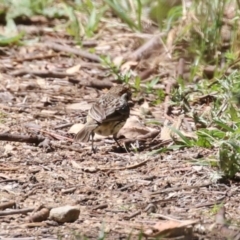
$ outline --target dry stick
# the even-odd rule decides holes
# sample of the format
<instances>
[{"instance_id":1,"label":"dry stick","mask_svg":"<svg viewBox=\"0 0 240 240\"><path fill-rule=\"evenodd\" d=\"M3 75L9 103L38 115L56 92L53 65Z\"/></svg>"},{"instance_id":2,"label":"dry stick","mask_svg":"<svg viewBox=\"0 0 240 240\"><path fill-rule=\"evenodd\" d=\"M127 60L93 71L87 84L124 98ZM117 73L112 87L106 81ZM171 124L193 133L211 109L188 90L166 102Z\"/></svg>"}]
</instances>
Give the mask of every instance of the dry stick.
<instances>
[{"instance_id":1,"label":"dry stick","mask_svg":"<svg viewBox=\"0 0 240 240\"><path fill-rule=\"evenodd\" d=\"M113 83L107 80L90 80L92 79L86 80L81 80L73 78L69 78L69 80L68 81L72 83L81 85L82 86L89 87L93 87L98 89L111 88L113 85Z\"/></svg>"},{"instance_id":2,"label":"dry stick","mask_svg":"<svg viewBox=\"0 0 240 240\"><path fill-rule=\"evenodd\" d=\"M174 221L183 222L181 220L171 217L172 216L168 216L161 214L157 214L153 213L152 215L155 217L161 218L161 219Z\"/></svg>"},{"instance_id":3,"label":"dry stick","mask_svg":"<svg viewBox=\"0 0 240 240\"><path fill-rule=\"evenodd\" d=\"M27 237L19 238L20 237L13 238L15 237L11 238L3 238L1 237L0 239L3 240L35 240L39 238L33 237ZM28 223L29 224L25 224L22 226L29 227L39 227L44 226L47 224L40 223L36 223L32 224ZM53 237L51 238L41 238L41 240L56 240L58 239Z\"/></svg>"},{"instance_id":4,"label":"dry stick","mask_svg":"<svg viewBox=\"0 0 240 240\"><path fill-rule=\"evenodd\" d=\"M154 36L139 48L132 53L128 56L127 55L127 60L133 60L137 61L143 57L144 56L148 54L151 50L156 49L161 46L160 37L161 35L159 34Z\"/></svg>"},{"instance_id":5,"label":"dry stick","mask_svg":"<svg viewBox=\"0 0 240 240\"><path fill-rule=\"evenodd\" d=\"M177 66L177 74L178 78L183 78L184 71L185 65L185 60L182 58L180 58Z\"/></svg>"},{"instance_id":6,"label":"dry stick","mask_svg":"<svg viewBox=\"0 0 240 240\"><path fill-rule=\"evenodd\" d=\"M76 188L77 187L71 187L73 188L63 189L60 191L64 194L67 194L75 192Z\"/></svg>"},{"instance_id":7,"label":"dry stick","mask_svg":"<svg viewBox=\"0 0 240 240\"><path fill-rule=\"evenodd\" d=\"M31 222L29 223L25 223L21 225L22 227L27 228L31 228L42 227L46 227L47 225L47 223L45 222ZM50 239L48 238L45 240L52 240L54 239ZM18 238L17 238L13 240L18 240ZM44 238L41 238L41 240L44 240ZM36 239L35 237L34 240ZM7 238L6 240L8 240ZM27 238L26 240L28 240ZM56 238L55 240L57 240Z\"/></svg>"},{"instance_id":8,"label":"dry stick","mask_svg":"<svg viewBox=\"0 0 240 240\"><path fill-rule=\"evenodd\" d=\"M7 211L0 211L0 216L5 216L17 214L25 214L29 212L31 212L35 209L33 208L28 208L24 209L20 209Z\"/></svg>"},{"instance_id":9,"label":"dry stick","mask_svg":"<svg viewBox=\"0 0 240 240\"><path fill-rule=\"evenodd\" d=\"M68 123L64 124L61 124L54 127L54 130L66 128L70 127L74 124L72 123Z\"/></svg>"},{"instance_id":10,"label":"dry stick","mask_svg":"<svg viewBox=\"0 0 240 240\"><path fill-rule=\"evenodd\" d=\"M157 68L156 67L154 68L147 69L139 74L140 79L142 80L149 79L147 78L151 76L151 75L156 73L157 72Z\"/></svg>"},{"instance_id":11,"label":"dry stick","mask_svg":"<svg viewBox=\"0 0 240 240\"><path fill-rule=\"evenodd\" d=\"M0 171L15 171L19 169L19 167L15 167L11 168L7 167L1 167L0 165ZM4 182L6 181L4 180L3 180Z\"/></svg>"},{"instance_id":12,"label":"dry stick","mask_svg":"<svg viewBox=\"0 0 240 240\"><path fill-rule=\"evenodd\" d=\"M22 238L0 238L2 240L34 240L37 238L33 237L26 237ZM42 240L44 239L42 238L41 238Z\"/></svg>"},{"instance_id":13,"label":"dry stick","mask_svg":"<svg viewBox=\"0 0 240 240\"><path fill-rule=\"evenodd\" d=\"M108 207L108 205L106 204L103 204L99 205L93 208L92 210L95 211L99 209L104 209Z\"/></svg>"},{"instance_id":14,"label":"dry stick","mask_svg":"<svg viewBox=\"0 0 240 240\"><path fill-rule=\"evenodd\" d=\"M0 206L0 210L3 210L7 208L12 208L10 207L16 206L16 202L14 201L9 201L11 202L1 203Z\"/></svg>"},{"instance_id":15,"label":"dry stick","mask_svg":"<svg viewBox=\"0 0 240 240\"><path fill-rule=\"evenodd\" d=\"M168 140L165 140L156 145L153 146L148 149L153 150L154 150L161 147L165 146L170 143L172 143L172 139Z\"/></svg>"},{"instance_id":16,"label":"dry stick","mask_svg":"<svg viewBox=\"0 0 240 240\"><path fill-rule=\"evenodd\" d=\"M219 204L221 204L225 198L225 197L226 196L222 197L213 202L209 202L201 204L197 204L196 206L193 207L198 208L207 207Z\"/></svg>"},{"instance_id":17,"label":"dry stick","mask_svg":"<svg viewBox=\"0 0 240 240\"><path fill-rule=\"evenodd\" d=\"M18 182L20 180L18 179L4 179L6 180L1 180L0 183L12 182L16 182L14 181ZM0 170L5 171L6 171L6 167L5 169L0 167ZM11 168L11 171L15 171L19 169L18 168L13 170ZM1 206L0 204L0 208L1 210Z\"/></svg>"},{"instance_id":18,"label":"dry stick","mask_svg":"<svg viewBox=\"0 0 240 240\"><path fill-rule=\"evenodd\" d=\"M14 107L6 105L0 104L0 109L11 111L10 110L12 111L21 112L31 113L29 112L31 111L24 109L26 107Z\"/></svg>"},{"instance_id":19,"label":"dry stick","mask_svg":"<svg viewBox=\"0 0 240 240\"><path fill-rule=\"evenodd\" d=\"M75 141L71 138L65 137L55 133L52 133L52 132L39 129L38 131L39 131L43 133L47 134L51 137L53 137L58 140L65 140L68 141L73 142ZM34 130L36 129L33 128L28 128Z\"/></svg>"},{"instance_id":20,"label":"dry stick","mask_svg":"<svg viewBox=\"0 0 240 240\"><path fill-rule=\"evenodd\" d=\"M197 188L206 187L212 184L210 181L209 183L203 184L202 185L188 186L176 187L164 189L160 191L155 192L150 194L151 196L159 194L166 193L174 191L186 190L193 189Z\"/></svg>"},{"instance_id":21,"label":"dry stick","mask_svg":"<svg viewBox=\"0 0 240 240\"><path fill-rule=\"evenodd\" d=\"M132 214L128 216L124 216L123 219L126 220L131 220L129 219L133 218L138 215L142 213L141 212L140 209L139 211L135 212Z\"/></svg>"},{"instance_id":22,"label":"dry stick","mask_svg":"<svg viewBox=\"0 0 240 240\"><path fill-rule=\"evenodd\" d=\"M28 136L12 134L0 134L0 141L7 141L20 142L33 143L38 144L42 142L45 138L38 136Z\"/></svg>"},{"instance_id":23,"label":"dry stick","mask_svg":"<svg viewBox=\"0 0 240 240\"><path fill-rule=\"evenodd\" d=\"M166 96L164 102L164 114L165 118L171 121L173 121L173 119L168 115L169 113L169 109L170 95L172 87L176 84L176 81L172 81L168 82L168 83L166 87Z\"/></svg>"},{"instance_id":24,"label":"dry stick","mask_svg":"<svg viewBox=\"0 0 240 240\"><path fill-rule=\"evenodd\" d=\"M74 54L81 57L86 58L95 62L101 62L101 61L100 57L96 55L83 50L78 49L74 48L68 46L55 43L47 42L49 43L45 43L45 46L52 49L56 51L62 51Z\"/></svg>"},{"instance_id":25,"label":"dry stick","mask_svg":"<svg viewBox=\"0 0 240 240\"><path fill-rule=\"evenodd\" d=\"M43 70L37 70L19 69L21 70L17 70L11 73L11 75L16 77L17 76L22 76L28 74L37 76L41 77L50 78L58 78L73 77L74 75L75 74L71 74L63 72L58 72Z\"/></svg>"},{"instance_id":26,"label":"dry stick","mask_svg":"<svg viewBox=\"0 0 240 240\"><path fill-rule=\"evenodd\" d=\"M23 58L13 59L13 61L21 63L21 62L28 61L38 60L50 58L55 57L57 56L56 52L55 54L51 54L41 55L31 56Z\"/></svg>"}]
</instances>

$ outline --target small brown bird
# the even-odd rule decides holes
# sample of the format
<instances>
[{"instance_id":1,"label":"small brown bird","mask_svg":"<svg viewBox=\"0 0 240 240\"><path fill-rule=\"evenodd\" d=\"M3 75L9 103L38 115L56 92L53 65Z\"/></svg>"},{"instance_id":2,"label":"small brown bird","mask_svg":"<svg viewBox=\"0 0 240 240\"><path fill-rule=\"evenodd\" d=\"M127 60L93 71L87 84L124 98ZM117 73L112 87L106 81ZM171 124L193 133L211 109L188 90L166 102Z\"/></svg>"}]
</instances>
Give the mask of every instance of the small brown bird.
<instances>
[{"instance_id":1,"label":"small brown bird","mask_svg":"<svg viewBox=\"0 0 240 240\"><path fill-rule=\"evenodd\" d=\"M87 117L87 121L85 125L76 135L75 140L83 142L88 142L91 135L92 139L92 151L95 151L93 144L93 140L95 132L96 133L104 136L113 135L113 138L120 148L121 147L117 140L117 134L123 126L128 118L130 113L130 108L128 102L131 97L131 93L130 89L126 86L114 86L105 94L100 97L92 106L88 113Z\"/></svg>"}]
</instances>

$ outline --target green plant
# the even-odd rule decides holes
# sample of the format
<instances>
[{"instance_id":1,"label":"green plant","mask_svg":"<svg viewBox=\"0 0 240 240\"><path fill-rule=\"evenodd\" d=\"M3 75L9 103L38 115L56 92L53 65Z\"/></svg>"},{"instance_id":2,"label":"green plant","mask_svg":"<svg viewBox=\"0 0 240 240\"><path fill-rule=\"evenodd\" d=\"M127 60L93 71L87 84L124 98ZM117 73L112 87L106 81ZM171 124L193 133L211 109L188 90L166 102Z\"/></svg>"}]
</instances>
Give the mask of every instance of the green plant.
<instances>
[{"instance_id":1,"label":"green plant","mask_svg":"<svg viewBox=\"0 0 240 240\"><path fill-rule=\"evenodd\" d=\"M115 76L116 80L117 80L123 83L128 84L130 79L132 75L132 73L130 71L125 74L122 74L119 68L119 67L116 66L111 60L108 56L103 56L101 57L102 63L103 65L109 69L109 74L110 74L114 76Z\"/></svg>"}]
</instances>

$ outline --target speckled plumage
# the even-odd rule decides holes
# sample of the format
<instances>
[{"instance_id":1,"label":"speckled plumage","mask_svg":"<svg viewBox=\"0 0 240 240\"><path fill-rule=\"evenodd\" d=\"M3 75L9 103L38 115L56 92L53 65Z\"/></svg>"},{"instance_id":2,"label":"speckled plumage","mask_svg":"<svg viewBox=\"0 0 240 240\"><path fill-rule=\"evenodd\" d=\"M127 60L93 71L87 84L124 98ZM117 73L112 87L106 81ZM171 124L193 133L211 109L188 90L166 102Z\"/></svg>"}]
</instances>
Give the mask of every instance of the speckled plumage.
<instances>
[{"instance_id":1,"label":"speckled plumage","mask_svg":"<svg viewBox=\"0 0 240 240\"><path fill-rule=\"evenodd\" d=\"M108 92L100 97L92 106L88 113L87 120L85 125L77 134L75 138L78 141L85 142L89 141L91 135L94 136L94 133L96 133L104 136L113 135L114 140L118 143L116 138L118 131L122 128L130 114L130 110L128 102L131 96L131 93L129 88L125 86L116 86L111 88Z\"/></svg>"}]
</instances>

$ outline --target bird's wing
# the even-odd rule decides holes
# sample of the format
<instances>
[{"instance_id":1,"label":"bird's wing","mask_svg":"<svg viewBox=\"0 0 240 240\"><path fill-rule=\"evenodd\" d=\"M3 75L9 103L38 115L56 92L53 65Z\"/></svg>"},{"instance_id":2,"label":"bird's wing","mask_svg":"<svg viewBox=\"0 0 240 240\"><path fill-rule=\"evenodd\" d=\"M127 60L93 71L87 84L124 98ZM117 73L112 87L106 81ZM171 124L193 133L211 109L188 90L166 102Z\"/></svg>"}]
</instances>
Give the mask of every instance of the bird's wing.
<instances>
[{"instance_id":1,"label":"bird's wing","mask_svg":"<svg viewBox=\"0 0 240 240\"><path fill-rule=\"evenodd\" d=\"M106 118L106 113L104 107L105 106L103 106L97 102L95 103L94 103L89 111L89 116L97 122L100 123Z\"/></svg>"},{"instance_id":2,"label":"bird's wing","mask_svg":"<svg viewBox=\"0 0 240 240\"><path fill-rule=\"evenodd\" d=\"M103 101L100 105L99 102L96 102L89 111L89 115L95 120L100 123L107 122L116 121L126 119L129 117L130 110L126 96L123 94L124 95L120 98L114 97L113 98L108 100L109 101Z\"/></svg>"}]
</instances>

